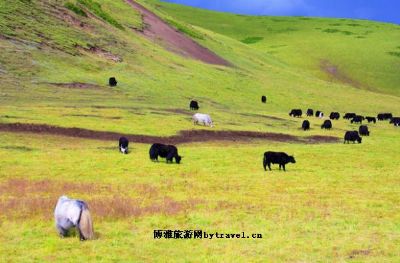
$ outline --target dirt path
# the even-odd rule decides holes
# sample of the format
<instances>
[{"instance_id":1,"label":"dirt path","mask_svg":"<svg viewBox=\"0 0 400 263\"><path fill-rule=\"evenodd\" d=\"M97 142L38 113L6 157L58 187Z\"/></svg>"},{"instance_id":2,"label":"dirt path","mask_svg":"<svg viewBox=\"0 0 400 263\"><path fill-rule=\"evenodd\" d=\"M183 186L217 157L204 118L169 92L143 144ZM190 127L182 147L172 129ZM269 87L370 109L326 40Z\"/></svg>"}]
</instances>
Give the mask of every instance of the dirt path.
<instances>
[{"instance_id":1,"label":"dirt path","mask_svg":"<svg viewBox=\"0 0 400 263\"><path fill-rule=\"evenodd\" d=\"M206 63L219 65L230 66L230 63L208 49L202 46L193 40L169 25L158 16L141 5L132 0L126 0L132 7L141 13L145 26L142 34L146 37L162 45L169 50L186 57L190 57L202 61Z\"/></svg>"},{"instance_id":2,"label":"dirt path","mask_svg":"<svg viewBox=\"0 0 400 263\"><path fill-rule=\"evenodd\" d=\"M18 132L39 134L56 135L89 139L117 141L122 135L128 138L130 142L145 143L158 143L172 144L213 141L240 141L263 140L282 142L307 143L335 143L339 141L338 137L326 136L317 136L301 137L279 133L269 133L245 131L223 131L201 130L187 130L181 131L176 135L166 137L143 135L123 134L114 132L87 130L89 129L59 127L40 124L8 123L0 123L0 131L9 132Z\"/></svg>"}]
</instances>

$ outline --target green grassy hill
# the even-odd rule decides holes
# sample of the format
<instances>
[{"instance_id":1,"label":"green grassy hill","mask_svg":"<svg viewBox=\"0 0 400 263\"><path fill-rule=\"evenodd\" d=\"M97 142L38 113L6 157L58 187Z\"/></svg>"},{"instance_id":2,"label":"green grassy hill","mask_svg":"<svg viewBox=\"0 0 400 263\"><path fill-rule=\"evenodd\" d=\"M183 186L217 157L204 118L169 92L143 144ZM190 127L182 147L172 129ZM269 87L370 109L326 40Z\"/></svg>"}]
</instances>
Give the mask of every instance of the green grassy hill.
<instances>
[{"instance_id":1,"label":"green grassy hill","mask_svg":"<svg viewBox=\"0 0 400 263\"><path fill-rule=\"evenodd\" d=\"M333 81L348 83L360 88L396 95L400 94L399 86L400 78L398 71L400 64L400 29L398 25L359 20L345 19L334 19L299 17L264 17L236 15L227 13L220 13L161 2L153 1L158 10L186 23L213 31L225 35L242 42L259 51L273 56L284 64L305 70L322 79ZM329 74L329 68L336 67L335 74Z\"/></svg>"},{"instance_id":2,"label":"green grassy hill","mask_svg":"<svg viewBox=\"0 0 400 263\"><path fill-rule=\"evenodd\" d=\"M299 129L304 118L290 118L287 113L293 108L359 113L374 116L381 111L400 115L399 92L399 26L373 22L336 19L274 17L251 17L217 13L150 0L138 1L177 29L231 63L231 67L211 65L179 55L144 37L142 33L146 26L140 14L124 1L88 0L6 0L0 1L0 222L3 232L0 236L0 262L87 261L194 261L339 261L356 260L370 262L399 260L400 235L398 206L399 130L385 122L370 125L371 134L359 145L343 145L341 140L346 130L358 129L358 125L343 120L335 121L331 131L320 130L321 120L310 116L312 128L308 133ZM7 124L39 124L136 135L171 136L183 131L211 130L207 127L193 126L188 106L190 99L198 99L201 112L211 114L217 131L269 132L276 136L294 135L300 140L227 140L177 144L184 161L179 166L148 161L149 144L131 143L131 154L124 156L117 152L116 141L95 140L45 133L22 133L1 129ZM97 240L81 243L77 237L62 239L56 235L52 215L57 198L63 194L88 201L93 216ZM153 240L154 229L198 229L228 233L263 233L262 240ZM287 166L287 173L279 172L276 165L271 173L262 170L262 153L267 150L287 152L294 155L297 162ZM338 138L338 143L306 142L310 136L327 136ZM106 83L112 75L118 79L118 87L110 88ZM261 95L268 96L268 104L260 104Z\"/></svg>"}]
</instances>

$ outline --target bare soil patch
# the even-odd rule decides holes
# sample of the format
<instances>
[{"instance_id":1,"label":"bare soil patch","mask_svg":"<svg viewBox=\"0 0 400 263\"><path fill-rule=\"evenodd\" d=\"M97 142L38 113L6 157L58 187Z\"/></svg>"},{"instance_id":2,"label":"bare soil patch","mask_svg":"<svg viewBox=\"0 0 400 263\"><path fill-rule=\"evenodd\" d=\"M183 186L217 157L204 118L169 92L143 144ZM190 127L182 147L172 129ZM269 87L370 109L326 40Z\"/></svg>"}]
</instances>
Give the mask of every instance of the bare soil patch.
<instances>
[{"instance_id":1,"label":"bare soil patch","mask_svg":"<svg viewBox=\"0 0 400 263\"><path fill-rule=\"evenodd\" d=\"M223 131L201 130L185 130L181 131L176 135L165 137L145 135L124 134L120 133L104 131L97 131L79 128L70 128L46 125L42 124L10 123L0 123L0 131L13 132L20 132L40 134L58 135L72 137L101 140L118 140L120 136L126 136L131 142L144 143L149 143L149 144L157 142L171 144L212 141L240 141L265 140L283 142L308 143L334 143L339 141L338 137L326 136L321 136L299 137L291 135L279 133L271 133L244 131Z\"/></svg>"},{"instance_id":2,"label":"bare soil patch","mask_svg":"<svg viewBox=\"0 0 400 263\"><path fill-rule=\"evenodd\" d=\"M145 26L143 30L138 32L148 38L159 43L169 50L181 55L193 58L202 61L206 63L227 66L232 66L229 62L219 56L208 49L202 46L193 40L177 30L164 21L158 16L141 5L132 0L126 0L132 7L141 13Z\"/></svg>"}]
</instances>

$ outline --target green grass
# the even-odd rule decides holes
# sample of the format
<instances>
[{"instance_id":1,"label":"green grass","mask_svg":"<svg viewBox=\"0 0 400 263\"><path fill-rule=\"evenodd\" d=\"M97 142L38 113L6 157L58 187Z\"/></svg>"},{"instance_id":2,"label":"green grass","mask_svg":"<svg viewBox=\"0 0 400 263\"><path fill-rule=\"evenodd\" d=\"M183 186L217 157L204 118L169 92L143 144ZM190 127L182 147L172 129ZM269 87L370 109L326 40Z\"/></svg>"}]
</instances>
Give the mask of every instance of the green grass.
<instances>
[{"instance_id":1,"label":"green grass","mask_svg":"<svg viewBox=\"0 0 400 263\"><path fill-rule=\"evenodd\" d=\"M117 28L122 30L124 29L122 25L109 14L102 9L101 5L97 2L93 0L77 0L77 2L84 6L94 13L94 14L98 16L110 24Z\"/></svg>"},{"instance_id":2,"label":"green grass","mask_svg":"<svg viewBox=\"0 0 400 263\"><path fill-rule=\"evenodd\" d=\"M131 262L173 261L188 262L252 262L256 261L291 262L399 262L400 229L398 163L400 153L399 130L385 122L370 125L371 136L364 138L362 144L303 144L268 141L187 143L177 145L184 158L181 165L150 162L148 158L149 144L131 143L129 156L117 152L116 142L100 141L49 135L0 132L0 262L80 261ZM357 113L374 116L381 111L400 115L397 71L398 57L387 54L398 50L398 26L373 22L336 19L273 17L251 17L217 13L153 1L139 1L157 14L184 27L181 31L232 63L233 67L209 65L172 53L132 30L143 28L142 16L123 1L95 1L126 30L107 25L91 8L73 1L0 1L0 123L33 123L135 134L170 136L182 130L210 129L192 125L190 115L170 112L188 108L189 99L199 100L201 112L212 114L216 130L240 130L284 133L298 136L327 135L342 138L345 131L359 128L345 120L334 121L332 131L321 131L322 120L312 117L310 132L299 130L302 120L288 117L289 109L296 108ZM63 194L88 201L98 239L82 243L75 237L60 239L56 233L52 216L56 199ZM206 231L263 233L263 240L153 240L153 229L202 229ZM263 172L261 155L267 150L284 151L295 156L297 163L288 165L286 174L274 166L272 172ZM327 81L319 67L319 59L326 59L368 87ZM75 46L95 45L124 59L120 64L95 54L80 52ZM48 84L80 82L99 85L92 89L69 89ZM78 16L63 6L70 2L99 18ZM321 32L329 27L351 32L356 35ZM119 86L110 89L106 83L111 75L117 78ZM246 44L241 41L252 36L260 37L257 42ZM79 23L63 18L61 10L71 14ZM268 104L260 104L261 95L268 96Z\"/></svg>"},{"instance_id":3,"label":"green grass","mask_svg":"<svg viewBox=\"0 0 400 263\"><path fill-rule=\"evenodd\" d=\"M360 83L367 89L394 95L398 95L400 78L397 69L399 64L397 57L389 54L397 47L400 36L399 25L379 23L369 21L346 19L335 19L292 17L283 17L245 16L226 13L220 13L173 4L152 0L153 5L157 7L158 12L163 13L190 24L221 34L239 41L252 36L263 37L264 39L251 46L262 53L267 51L282 62L297 69L301 69L323 80L329 80L331 77L321 70L320 65L321 60L328 60L340 67L341 71L352 79ZM283 46L278 49L270 46Z\"/></svg>"},{"instance_id":4,"label":"green grass","mask_svg":"<svg viewBox=\"0 0 400 263\"><path fill-rule=\"evenodd\" d=\"M80 7L75 5L75 4L68 2L64 4L65 7L72 11L76 14L82 16L87 17L87 15Z\"/></svg>"},{"instance_id":5,"label":"green grass","mask_svg":"<svg viewBox=\"0 0 400 263\"><path fill-rule=\"evenodd\" d=\"M265 38L261 37L248 37L240 41L246 44L253 44L263 40Z\"/></svg>"},{"instance_id":6,"label":"green grass","mask_svg":"<svg viewBox=\"0 0 400 263\"><path fill-rule=\"evenodd\" d=\"M175 21L171 19L166 19L166 20L168 23L179 31L193 38L198 39L204 39L204 36L200 33L198 32L194 29L189 26L184 25Z\"/></svg>"}]
</instances>

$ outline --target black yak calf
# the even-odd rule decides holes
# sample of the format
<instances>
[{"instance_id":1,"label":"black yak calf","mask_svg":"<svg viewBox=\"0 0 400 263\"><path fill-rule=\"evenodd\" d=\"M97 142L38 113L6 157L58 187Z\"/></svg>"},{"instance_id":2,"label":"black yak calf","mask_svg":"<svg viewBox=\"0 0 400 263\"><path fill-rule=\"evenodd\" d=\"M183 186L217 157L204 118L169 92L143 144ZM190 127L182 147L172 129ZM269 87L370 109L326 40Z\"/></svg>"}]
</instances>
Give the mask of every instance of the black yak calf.
<instances>
[{"instance_id":1,"label":"black yak calf","mask_svg":"<svg viewBox=\"0 0 400 263\"><path fill-rule=\"evenodd\" d=\"M267 97L263 95L261 98L262 103L266 103L267 101Z\"/></svg>"},{"instance_id":2,"label":"black yak calf","mask_svg":"<svg viewBox=\"0 0 400 263\"><path fill-rule=\"evenodd\" d=\"M307 109L307 116L313 116L314 114L314 113L313 109Z\"/></svg>"},{"instance_id":3,"label":"black yak calf","mask_svg":"<svg viewBox=\"0 0 400 263\"><path fill-rule=\"evenodd\" d=\"M302 110L300 109L292 109L290 113L289 112L289 116L296 117L301 117L302 115Z\"/></svg>"},{"instance_id":4,"label":"black yak calf","mask_svg":"<svg viewBox=\"0 0 400 263\"><path fill-rule=\"evenodd\" d=\"M369 123L374 122L372 123L376 123L376 119L377 118L368 116L366 117L365 117L368 122Z\"/></svg>"},{"instance_id":5,"label":"black yak calf","mask_svg":"<svg viewBox=\"0 0 400 263\"><path fill-rule=\"evenodd\" d=\"M120 137L119 142L119 149L121 153L126 154L128 153L129 140L125 137Z\"/></svg>"},{"instance_id":6,"label":"black yak calf","mask_svg":"<svg viewBox=\"0 0 400 263\"><path fill-rule=\"evenodd\" d=\"M190 103L190 110L198 110L199 108L198 102L194 100L193 99Z\"/></svg>"},{"instance_id":7,"label":"black yak calf","mask_svg":"<svg viewBox=\"0 0 400 263\"><path fill-rule=\"evenodd\" d=\"M324 117L324 113L321 111L317 111L316 110L315 117L322 118Z\"/></svg>"},{"instance_id":8,"label":"black yak calf","mask_svg":"<svg viewBox=\"0 0 400 263\"><path fill-rule=\"evenodd\" d=\"M392 117L390 121L390 124L393 124L395 126L400 126L400 117Z\"/></svg>"},{"instance_id":9,"label":"black yak calf","mask_svg":"<svg viewBox=\"0 0 400 263\"><path fill-rule=\"evenodd\" d=\"M348 142L348 144L351 140L354 144L356 140L359 144L360 143L362 142L362 138L359 135L357 131L347 131L345 134L344 139L344 143Z\"/></svg>"},{"instance_id":10,"label":"black yak calf","mask_svg":"<svg viewBox=\"0 0 400 263\"><path fill-rule=\"evenodd\" d=\"M351 123L362 123L362 122L365 118L362 116L358 115L354 117L351 121Z\"/></svg>"},{"instance_id":11,"label":"black yak calf","mask_svg":"<svg viewBox=\"0 0 400 263\"><path fill-rule=\"evenodd\" d=\"M332 120L339 120L340 116L340 113L338 112L331 112L329 118Z\"/></svg>"},{"instance_id":12,"label":"black yak calf","mask_svg":"<svg viewBox=\"0 0 400 263\"><path fill-rule=\"evenodd\" d=\"M332 128L332 124L331 120L325 120L323 124L321 125L321 129L328 129L328 130Z\"/></svg>"},{"instance_id":13,"label":"black yak calf","mask_svg":"<svg viewBox=\"0 0 400 263\"><path fill-rule=\"evenodd\" d=\"M368 131L368 126L364 125L361 125L359 128L359 134L362 136L369 136L370 134L369 129Z\"/></svg>"},{"instance_id":14,"label":"black yak calf","mask_svg":"<svg viewBox=\"0 0 400 263\"><path fill-rule=\"evenodd\" d=\"M154 143L151 147L149 151L150 159L153 161L158 161L158 157L166 158L166 162L168 163L172 163L173 162L173 158L175 158L176 163L179 164L182 158L183 157L178 155L178 149L173 145L166 145L158 143Z\"/></svg>"},{"instance_id":15,"label":"black yak calf","mask_svg":"<svg viewBox=\"0 0 400 263\"><path fill-rule=\"evenodd\" d=\"M392 118L393 117L392 113L380 113L377 115L377 119L381 121L384 120L388 120Z\"/></svg>"},{"instance_id":16,"label":"black yak calf","mask_svg":"<svg viewBox=\"0 0 400 263\"><path fill-rule=\"evenodd\" d=\"M302 129L305 131L310 129L310 122L308 120L304 120L302 124Z\"/></svg>"},{"instance_id":17,"label":"black yak calf","mask_svg":"<svg viewBox=\"0 0 400 263\"><path fill-rule=\"evenodd\" d=\"M274 164L279 164L279 169L280 171L282 166L285 172L285 165L288 163L296 163L296 162L293 156L290 156L283 152L276 152L268 151L264 153L263 164L264 169L266 172L266 169L267 165L269 169L271 172L271 163Z\"/></svg>"},{"instance_id":18,"label":"black yak calf","mask_svg":"<svg viewBox=\"0 0 400 263\"><path fill-rule=\"evenodd\" d=\"M358 115L355 113L345 113L344 117L342 118L347 119L352 119L356 116Z\"/></svg>"},{"instance_id":19,"label":"black yak calf","mask_svg":"<svg viewBox=\"0 0 400 263\"><path fill-rule=\"evenodd\" d=\"M110 87L114 87L117 86L117 81L115 77L110 77L109 80L109 85Z\"/></svg>"}]
</instances>

